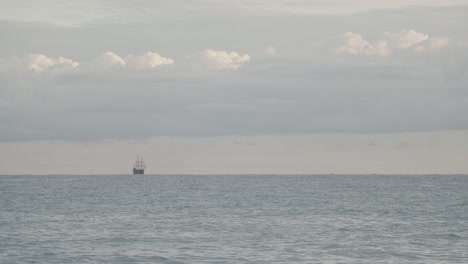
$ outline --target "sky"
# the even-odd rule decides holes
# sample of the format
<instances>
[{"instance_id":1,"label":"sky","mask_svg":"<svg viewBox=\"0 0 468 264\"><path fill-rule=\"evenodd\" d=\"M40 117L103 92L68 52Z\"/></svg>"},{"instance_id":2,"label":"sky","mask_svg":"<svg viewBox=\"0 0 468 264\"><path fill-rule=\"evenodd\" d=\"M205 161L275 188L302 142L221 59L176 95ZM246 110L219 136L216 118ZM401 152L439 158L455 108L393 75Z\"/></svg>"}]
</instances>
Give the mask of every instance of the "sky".
<instances>
[{"instance_id":1,"label":"sky","mask_svg":"<svg viewBox=\"0 0 468 264\"><path fill-rule=\"evenodd\" d=\"M321 174L325 173L346 174L370 173L393 174L468 174L468 0L396 0L392 1L362 0L240 0L236 1L214 0L136 0L58 1L0 0L0 174L129 174L137 155L145 156L148 174Z\"/></svg>"}]
</instances>

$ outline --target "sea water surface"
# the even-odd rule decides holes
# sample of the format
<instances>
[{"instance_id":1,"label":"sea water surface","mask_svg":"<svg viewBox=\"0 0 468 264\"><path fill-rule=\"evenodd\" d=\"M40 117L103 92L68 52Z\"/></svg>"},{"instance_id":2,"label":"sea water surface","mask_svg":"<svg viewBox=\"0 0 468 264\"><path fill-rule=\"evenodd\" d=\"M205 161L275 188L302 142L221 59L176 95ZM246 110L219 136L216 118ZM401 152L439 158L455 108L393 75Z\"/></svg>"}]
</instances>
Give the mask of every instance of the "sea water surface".
<instances>
[{"instance_id":1,"label":"sea water surface","mask_svg":"<svg viewBox=\"0 0 468 264\"><path fill-rule=\"evenodd\" d=\"M103 176L0 176L0 263L468 263L468 176L444 175L405 176L363 175L224 175L213 176L191 175L147 175L143 176L125 175Z\"/></svg>"}]
</instances>

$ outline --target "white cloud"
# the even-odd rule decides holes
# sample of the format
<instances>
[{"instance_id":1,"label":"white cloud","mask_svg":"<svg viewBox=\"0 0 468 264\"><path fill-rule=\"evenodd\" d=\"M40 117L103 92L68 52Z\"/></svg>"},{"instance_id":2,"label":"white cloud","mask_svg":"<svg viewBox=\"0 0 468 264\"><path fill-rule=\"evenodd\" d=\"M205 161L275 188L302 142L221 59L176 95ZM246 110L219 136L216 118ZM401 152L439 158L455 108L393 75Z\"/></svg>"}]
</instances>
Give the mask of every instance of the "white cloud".
<instances>
[{"instance_id":1,"label":"white cloud","mask_svg":"<svg viewBox=\"0 0 468 264\"><path fill-rule=\"evenodd\" d=\"M95 70L110 70L125 67L126 63L126 61L116 54L112 52L108 51L98 57L92 61L87 65L90 69Z\"/></svg>"},{"instance_id":2,"label":"white cloud","mask_svg":"<svg viewBox=\"0 0 468 264\"><path fill-rule=\"evenodd\" d=\"M405 29L398 33L393 33L387 32L386 34L389 39L394 43L395 43L396 48L403 49L409 48L414 46L430 38L429 37L429 36L415 31L413 30Z\"/></svg>"},{"instance_id":3,"label":"white cloud","mask_svg":"<svg viewBox=\"0 0 468 264\"><path fill-rule=\"evenodd\" d=\"M62 69L70 69L75 72L92 72L96 73L125 72L133 72L149 70L168 65L174 64L175 60L171 58L163 56L157 53L150 51L140 55L128 55L124 57L110 51L108 51L93 59L79 62L63 57L54 58L43 54L29 54L21 58L12 58L0 60L0 69L14 69L22 71L32 72L36 74L42 74L47 71ZM218 51L207 49L189 57L188 64L200 71L210 71L235 70L251 60L251 56L247 54L240 54L236 52Z\"/></svg>"},{"instance_id":4,"label":"white cloud","mask_svg":"<svg viewBox=\"0 0 468 264\"><path fill-rule=\"evenodd\" d=\"M343 34L343 44L339 47L335 49L336 53L356 55L362 54L370 56L376 56L385 57L390 55L397 50L402 50L411 49L416 52L433 51L439 50L448 46L450 40L446 37L431 37L428 35L409 29L404 29L397 33L386 32L385 35L386 39L378 40L373 44L358 34L351 32L347 32Z\"/></svg>"},{"instance_id":5,"label":"white cloud","mask_svg":"<svg viewBox=\"0 0 468 264\"><path fill-rule=\"evenodd\" d=\"M12 58L0 60L0 68L5 69L13 69L30 72L34 74L40 74L46 71L62 71L71 69L75 68L79 66L79 62L74 61L71 59L63 57L49 57L43 54L39 54L31 53L19 58Z\"/></svg>"},{"instance_id":6,"label":"white cloud","mask_svg":"<svg viewBox=\"0 0 468 264\"><path fill-rule=\"evenodd\" d=\"M195 56L195 65L198 69L217 70L235 70L242 66L251 60L251 56L247 54L242 55L236 52L217 51L209 49L205 49L205 50Z\"/></svg>"},{"instance_id":7,"label":"white cloud","mask_svg":"<svg viewBox=\"0 0 468 264\"><path fill-rule=\"evenodd\" d=\"M87 64L88 69L96 70L111 71L116 70L141 71L155 68L159 66L173 64L174 60L170 58L164 57L157 53L150 51L140 55L127 55L125 59L118 55L112 52L108 51L98 57Z\"/></svg>"},{"instance_id":8,"label":"white cloud","mask_svg":"<svg viewBox=\"0 0 468 264\"><path fill-rule=\"evenodd\" d=\"M434 51L442 49L449 45L449 37L434 37L408 29L405 29L398 33L385 33L391 39L392 45L399 49L405 49L412 48L415 52Z\"/></svg>"},{"instance_id":9,"label":"white cloud","mask_svg":"<svg viewBox=\"0 0 468 264\"><path fill-rule=\"evenodd\" d=\"M29 54L21 58L0 59L0 70L12 69L40 74L48 71L66 69L70 69L69 73L76 72L89 72L100 73L121 72L119 73L130 72L145 71L168 65L174 64L175 60L171 58L163 56L157 53L150 51L140 55L128 55L124 57L110 51L108 51L93 59L79 62L63 57L54 58L43 54ZM247 54L240 54L236 52L218 51L207 49L190 57L188 63L192 66L201 71L212 71L235 70L251 60L251 56Z\"/></svg>"},{"instance_id":10,"label":"white cloud","mask_svg":"<svg viewBox=\"0 0 468 264\"><path fill-rule=\"evenodd\" d=\"M27 64L28 69L37 72L42 72L47 69L54 69L67 68L71 67L73 68L78 66L79 64L78 62L74 62L73 60L62 57L55 58L51 57L47 57L46 55L42 54L30 54L26 56Z\"/></svg>"},{"instance_id":11,"label":"white cloud","mask_svg":"<svg viewBox=\"0 0 468 264\"><path fill-rule=\"evenodd\" d=\"M77 71L90 71L105 72L117 70L123 70L138 71L155 68L164 65L173 64L174 60L170 58L164 57L154 52L150 51L144 54L135 56L131 55L126 56L124 59L115 53L108 51L89 61L78 62L68 58L62 57L52 57L42 54L30 54L26 55L21 58L12 58L0 60L0 69L13 69L31 72L35 74L41 74L45 72L52 71L74 70Z\"/></svg>"},{"instance_id":12,"label":"white cloud","mask_svg":"<svg viewBox=\"0 0 468 264\"><path fill-rule=\"evenodd\" d=\"M141 55L136 56L130 55L126 57L127 67L132 70L142 70L154 68L159 66L164 65L174 64L174 60L170 58L163 57L157 53L150 51L146 53Z\"/></svg>"},{"instance_id":13,"label":"white cloud","mask_svg":"<svg viewBox=\"0 0 468 264\"><path fill-rule=\"evenodd\" d=\"M374 44L372 44L368 41L364 39L361 35L351 32L346 32L343 36L344 44L335 50L339 53L345 53L354 55L363 54L371 56L388 56L391 52L388 47L388 42L383 40L378 41Z\"/></svg>"}]
</instances>

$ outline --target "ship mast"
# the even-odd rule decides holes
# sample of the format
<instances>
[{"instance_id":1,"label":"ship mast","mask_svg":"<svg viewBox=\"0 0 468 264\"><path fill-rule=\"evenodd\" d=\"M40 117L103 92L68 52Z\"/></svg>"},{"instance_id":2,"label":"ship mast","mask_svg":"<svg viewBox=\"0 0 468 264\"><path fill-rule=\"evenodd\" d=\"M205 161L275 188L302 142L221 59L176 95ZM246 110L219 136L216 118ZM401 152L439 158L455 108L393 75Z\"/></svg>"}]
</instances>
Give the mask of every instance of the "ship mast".
<instances>
[{"instance_id":1,"label":"ship mast","mask_svg":"<svg viewBox=\"0 0 468 264\"><path fill-rule=\"evenodd\" d=\"M144 164L143 157L140 157L138 154L137 159L134 166L137 169L145 169L146 166Z\"/></svg>"},{"instance_id":2,"label":"ship mast","mask_svg":"<svg viewBox=\"0 0 468 264\"><path fill-rule=\"evenodd\" d=\"M143 157L140 157L141 161L140 159L140 163L141 169L145 169L146 166L144 164Z\"/></svg>"}]
</instances>

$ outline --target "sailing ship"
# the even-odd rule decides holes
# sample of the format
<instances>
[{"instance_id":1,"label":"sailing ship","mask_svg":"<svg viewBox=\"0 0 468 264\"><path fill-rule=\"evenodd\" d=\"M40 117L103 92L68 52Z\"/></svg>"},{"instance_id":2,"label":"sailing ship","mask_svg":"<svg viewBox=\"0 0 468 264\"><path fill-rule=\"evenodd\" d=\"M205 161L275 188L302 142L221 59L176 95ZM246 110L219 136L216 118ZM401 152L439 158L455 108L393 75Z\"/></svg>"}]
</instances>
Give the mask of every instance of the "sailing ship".
<instances>
[{"instance_id":1,"label":"sailing ship","mask_svg":"<svg viewBox=\"0 0 468 264\"><path fill-rule=\"evenodd\" d=\"M144 171L146 167L145 163L144 165L143 157L137 156L137 160L136 160L134 165L133 168L133 174L144 174Z\"/></svg>"}]
</instances>

